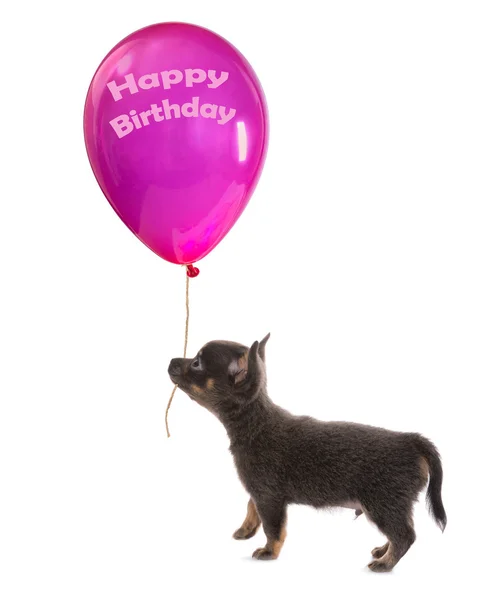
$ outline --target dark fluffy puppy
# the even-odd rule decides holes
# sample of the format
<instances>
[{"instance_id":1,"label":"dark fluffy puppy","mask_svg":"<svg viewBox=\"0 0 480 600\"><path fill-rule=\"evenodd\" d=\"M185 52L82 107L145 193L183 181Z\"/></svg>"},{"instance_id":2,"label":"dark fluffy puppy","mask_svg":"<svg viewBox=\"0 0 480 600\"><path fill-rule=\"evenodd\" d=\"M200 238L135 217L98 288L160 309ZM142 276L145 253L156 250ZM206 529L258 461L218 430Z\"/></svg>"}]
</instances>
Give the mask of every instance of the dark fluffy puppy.
<instances>
[{"instance_id":1,"label":"dark fluffy puppy","mask_svg":"<svg viewBox=\"0 0 480 600\"><path fill-rule=\"evenodd\" d=\"M441 497L442 467L438 451L432 443L417 433L401 433L364 425L342 422L322 422L306 416L295 416L271 402L266 390L265 351L268 335L261 343L255 342L250 349L237 343L218 341L207 343L193 359L176 358L171 361L169 371L171 379L194 400L217 416L226 428L231 442L230 447L240 479L250 495L246 517L242 525L234 534L235 539L251 538L262 523L267 539L265 547L257 549L252 556L258 559L274 559L278 557L286 536L286 509L289 504L304 504L316 507L349 507L363 513L386 535L388 542L372 551L374 559L368 566L374 571L390 571L407 551L415 539L412 517L413 504L429 479L427 498L434 519L443 531L447 520Z\"/></svg>"}]
</instances>

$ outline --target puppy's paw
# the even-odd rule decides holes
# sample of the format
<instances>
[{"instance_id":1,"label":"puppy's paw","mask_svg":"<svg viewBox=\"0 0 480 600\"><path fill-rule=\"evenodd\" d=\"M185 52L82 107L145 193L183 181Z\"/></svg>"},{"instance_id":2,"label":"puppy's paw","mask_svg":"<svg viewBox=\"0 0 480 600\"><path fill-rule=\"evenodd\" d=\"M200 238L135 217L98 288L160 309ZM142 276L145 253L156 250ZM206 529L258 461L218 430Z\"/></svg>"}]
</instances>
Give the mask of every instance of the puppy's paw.
<instances>
[{"instance_id":1,"label":"puppy's paw","mask_svg":"<svg viewBox=\"0 0 480 600\"><path fill-rule=\"evenodd\" d=\"M272 551L265 547L261 548L258 548L252 555L252 557L258 560L275 560L277 557Z\"/></svg>"},{"instance_id":2,"label":"puppy's paw","mask_svg":"<svg viewBox=\"0 0 480 600\"><path fill-rule=\"evenodd\" d=\"M233 538L237 540L245 540L250 538L254 536L256 532L256 529L249 529L242 527L238 529L233 533Z\"/></svg>"},{"instance_id":3,"label":"puppy's paw","mask_svg":"<svg viewBox=\"0 0 480 600\"><path fill-rule=\"evenodd\" d=\"M387 551L389 546L389 542L388 542L382 546L374 548L371 552L372 556L375 558L380 558L385 555Z\"/></svg>"},{"instance_id":4,"label":"puppy's paw","mask_svg":"<svg viewBox=\"0 0 480 600\"><path fill-rule=\"evenodd\" d=\"M393 566L385 561L381 560L374 560L368 564L368 567L371 571L376 572L388 572L392 570Z\"/></svg>"}]
</instances>

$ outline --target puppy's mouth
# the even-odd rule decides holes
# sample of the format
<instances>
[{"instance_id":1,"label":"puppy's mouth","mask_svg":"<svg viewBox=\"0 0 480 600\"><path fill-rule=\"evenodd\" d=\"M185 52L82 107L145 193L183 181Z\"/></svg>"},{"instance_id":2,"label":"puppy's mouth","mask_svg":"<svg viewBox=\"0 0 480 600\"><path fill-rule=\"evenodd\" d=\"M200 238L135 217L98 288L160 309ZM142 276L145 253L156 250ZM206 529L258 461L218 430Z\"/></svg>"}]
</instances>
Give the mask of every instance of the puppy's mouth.
<instances>
[{"instance_id":1,"label":"puppy's mouth","mask_svg":"<svg viewBox=\"0 0 480 600\"><path fill-rule=\"evenodd\" d=\"M182 374L183 376L182 368L181 359L173 359L170 363L168 369L168 373L172 382L177 385L182 386Z\"/></svg>"},{"instance_id":2,"label":"puppy's mouth","mask_svg":"<svg viewBox=\"0 0 480 600\"><path fill-rule=\"evenodd\" d=\"M173 383L177 385L181 384L180 383L180 376L172 374L169 373L170 378Z\"/></svg>"},{"instance_id":3,"label":"puppy's mouth","mask_svg":"<svg viewBox=\"0 0 480 600\"><path fill-rule=\"evenodd\" d=\"M169 373L170 378L172 382L176 385L177 385L182 389L186 387L186 384L182 377L182 373Z\"/></svg>"}]
</instances>

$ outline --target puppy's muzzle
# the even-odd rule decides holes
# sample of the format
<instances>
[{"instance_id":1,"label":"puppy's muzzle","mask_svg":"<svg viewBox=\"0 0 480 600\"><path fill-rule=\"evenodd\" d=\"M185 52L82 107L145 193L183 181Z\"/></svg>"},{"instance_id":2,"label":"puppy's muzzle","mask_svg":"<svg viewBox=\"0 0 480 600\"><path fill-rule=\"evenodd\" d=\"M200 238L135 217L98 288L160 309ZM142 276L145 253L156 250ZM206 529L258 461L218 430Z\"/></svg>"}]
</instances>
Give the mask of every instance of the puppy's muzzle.
<instances>
[{"instance_id":1,"label":"puppy's muzzle","mask_svg":"<svg viewBox=\"0 0 480 600\"><path fill-rule=\"evenodd\" d=\"M168 370L169 375L172 381L177 384L179 383L182 377L183 371L182 367L183 359L177 358L171 360Z\"/></svg>"}]
</instances>

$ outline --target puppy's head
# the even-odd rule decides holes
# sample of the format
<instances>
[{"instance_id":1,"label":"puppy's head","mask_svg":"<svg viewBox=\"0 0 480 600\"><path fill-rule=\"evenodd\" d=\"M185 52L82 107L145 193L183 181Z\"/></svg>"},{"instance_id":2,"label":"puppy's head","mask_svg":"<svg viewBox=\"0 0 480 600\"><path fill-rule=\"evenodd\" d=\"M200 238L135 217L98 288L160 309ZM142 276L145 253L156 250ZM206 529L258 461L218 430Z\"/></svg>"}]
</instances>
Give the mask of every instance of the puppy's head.
<instances>
[{"instance_id":1,"label":"puppy's head","mask_svg":"<svg viewBox=\"0 0 480 600\"><path fill-rule=\"evenodd\" d=\"M176 358L171 361L168 370L169 375L173 382L191 398L218 416L229 409L247 400L256 398L261 390L265 388L266 382L265 359L265 346L270 336L269 333L260 343L256 341L250 348L234 342L222 341L214 341L206 343L193 359Z\"/></svg>"}]
</instances>

